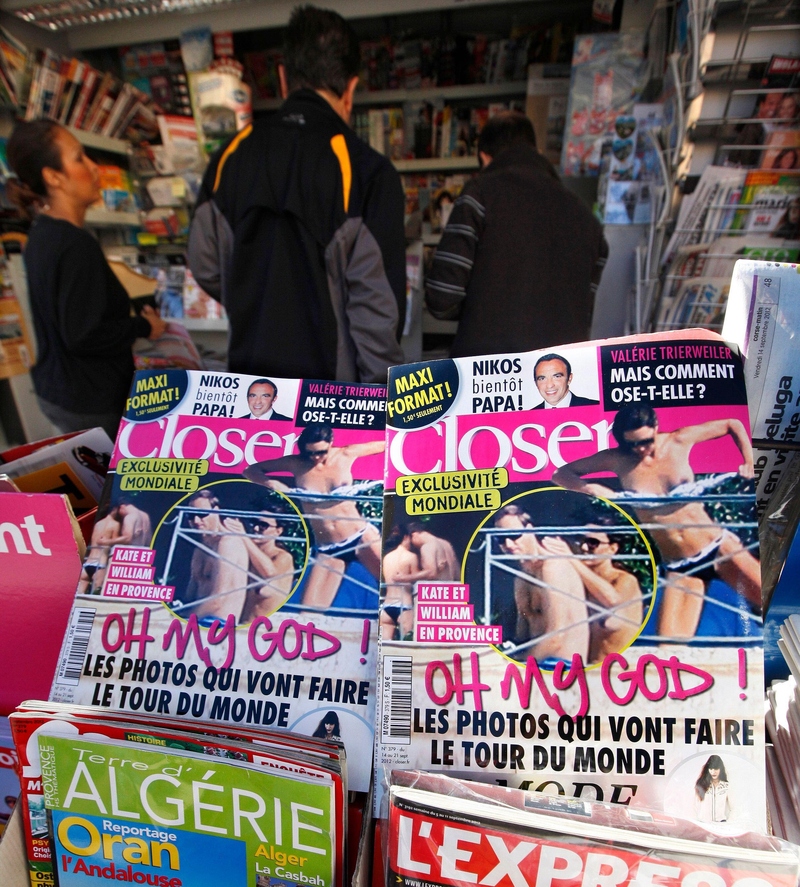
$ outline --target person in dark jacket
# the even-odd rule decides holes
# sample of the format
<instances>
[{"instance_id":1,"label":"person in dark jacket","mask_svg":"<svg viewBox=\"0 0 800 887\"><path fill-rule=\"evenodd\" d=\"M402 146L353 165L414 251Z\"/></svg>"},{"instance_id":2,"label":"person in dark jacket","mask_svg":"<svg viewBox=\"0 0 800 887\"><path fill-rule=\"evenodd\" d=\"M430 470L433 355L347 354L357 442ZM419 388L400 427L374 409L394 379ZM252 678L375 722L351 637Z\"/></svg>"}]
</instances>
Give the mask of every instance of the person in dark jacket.
<instances>
[{"instance_id":1,"label":"person in dark jacket","mask_svg":"<svg viewBox=\"0 0 800 887\"><path fill-rule=\"evenodd\" d=\"M482 171L465 185L454 205L426 280L426 302L432 314L439 319L460 319L451 354L455 357L532 350L589 339L594 296L608 251L601 226L581 200L564 187L552 165L537 151L532 123L519 112L504 112L488 120L477 141Z\"/></svg>"},{"instance_id":2,"label":"person in dark jacket","mask_svg":"<svg viewBox=\"0 0 800 887\"><path fill-rule=\"evenodd\" d=\"M366 145L348 126L360 65L358 38L339 14L307 6L294 10L285 34L285 71L289 96L278 111L244 129L213 158L206 173L190 231L188 264L201 287L226 307L230 324L228 369L254 375L385 382L388 366L403 362L399 336L405 312L405 282L404 197L400 180L390 161Z\"/></svg>"},{"instance_id":3,"label":"person in dark jacket","mask_svg":"<svg viewBox=\"0 0 800 887\"><path fill-rule=\"evenodd\" d=\"M18 123L7 144L8 162L18 178L8 180L8 194L25 215L33 219L24 255L37 347L37 362L30 372L40 407L45 416L63 433L102 426L114 440L129 391L134 370L132 344L137 337L158 338L167 326L152 307L144 307L141 317L132 316L130 299L108 264L97 240L83 226L87 210L100 196L98 168L69 130L48 119Z\"/></svg>"}]
</instances>

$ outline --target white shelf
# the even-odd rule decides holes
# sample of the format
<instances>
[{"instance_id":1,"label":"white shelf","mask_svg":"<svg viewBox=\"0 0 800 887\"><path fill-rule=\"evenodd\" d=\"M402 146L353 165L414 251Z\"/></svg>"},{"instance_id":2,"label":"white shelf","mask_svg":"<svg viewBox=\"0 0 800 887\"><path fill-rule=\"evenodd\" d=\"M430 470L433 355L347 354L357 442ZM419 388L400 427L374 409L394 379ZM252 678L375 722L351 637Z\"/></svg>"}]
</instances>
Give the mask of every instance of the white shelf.
<instances>
[{"instance_id":1,"label":"white shelf","mask_svg":"<svg viewBox=\"0 0 800 887\"><path fill-rule=\"evenodd\" d=\"M67 127L73 135L83 146L116 154L125 155L129 154L129 143L125 140L109 138L95 133L86 132L72 127Z\"/></svg>"},{"instance_id":2,"label":"white shelf","mask_svg":"<svg viewBox=\"0 0 800 887\"><path fill-rule=\"evenodd\" d=\"M512 82L459 85L413 89L399 89L357 92L354 97L354 105L368 105L440 99L446 100L477 99L513 95L526 95L527 81L521 80Z\"/></svg>"},{"instance_id":3,"label":"white shelf","mask_svg":"<svg viewBox=\"0 0 800 887\"><path fill-rule=\"evenodd\" d=\"M141 227L141 222L139 213L135 212L123 212L100 210L90 208L86 214L86 224L101 227L113 227L117 226L130 227Z\"/></svg>"},{"instance_id":4,"label":"white shelf","mask_svg":"<svg viewBox=\"0 0 800 887\"><path fill-rule=\"evenodd\" d=\"M297 4L295 0L273 0L268 3L247 3L211 4L194 12L179 9L174 12L134 17L73 27L62 33L66 35L71 51L136 44L180 37L182 32L199 27L211 27L213 32L224 31L243 32L257 29L284 27ZM337 0L333 7L347 19L362 19L367 15L374 17L417 12L428 12L433 8L443 9L503 3L523 3L527 0L438 0L433 4L428 0L386 0L370 8L361 0ZM30 0L6 0L2 8L7 11L29 4Z\"/></svg>"},{"instance_id":5,"label":"white shelf","mask_svg":"<svg viewBox=\"0 0 800 887\"><path fill-rule=\"evenodd\" d=\"M181 318L175 318L176 322L182 324L188 331L205 332L227 332L228 328L228 322L227 318L216 318L212 319L206 318L194 318L185 317Z\"/></svg>"},{"instance_id":6,"label":"white shelf","mask_svg":"<svg viewBox=\"0 0 800 887\"><path fill-rule=\"evenodd\" d=\"M428 158L392 161L395 167L400 173L446 171L479 169L478 157L472 156L466 157L434 158Z\"/></svg>"},{"instance_id":7,"label":"white shelf","mask_svg":"<svg viewBox=\"0 0 800 887\"><path fill-rule=\"evenodd\" d=\"M413 101L454 100L478 99L517 95L522 96L526 95L527 81L521 80L499 83L462 85L409 89L396 89L372 91L355 92L354 101L355 106L395 104ZM282 98L256 99L253 103L253 111L277 109L282 102Z\"/></svg>"}]
</instances>

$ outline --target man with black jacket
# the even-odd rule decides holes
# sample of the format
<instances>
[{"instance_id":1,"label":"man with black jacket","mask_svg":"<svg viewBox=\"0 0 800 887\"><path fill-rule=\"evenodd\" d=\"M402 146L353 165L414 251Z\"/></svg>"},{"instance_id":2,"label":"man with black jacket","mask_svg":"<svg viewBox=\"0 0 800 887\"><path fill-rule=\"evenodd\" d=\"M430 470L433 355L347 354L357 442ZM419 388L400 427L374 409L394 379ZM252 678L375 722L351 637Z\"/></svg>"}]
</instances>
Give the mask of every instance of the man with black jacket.
<instances>
[{"instance_id":1,"label":"man with black jacket","mask_svg":"<svg viewBox=\"0 0 800 887\"><path fill-rule=\"evenodd\" d=\"M390 162L361 141L348 126L360 65L358 39L339 14L307 6L294 10L285 34L285 74L290 95L278 111L244 129L213 158L206 173L190 231L189 265L199 284L226 307L230 324L228 364L230 370L254 375L384 382L388 366L404 362L398 340L405 311L404 197L399 177Z\"/></svg>"},{"instance_id":2,"label":"man with black jacket","mask_svg":"<svg viewBox=\"0 0 800 887\"><path fill-rule=\"evenodd\" d=\"M450 354L454 357L532 350L589 339L594 296L608 252L601 226L580 199L564 188L551 164L537 150L531 121L518 112L504 112L488 120L479 137L478 150L483 170L466 185L455 202L426 282L426 300L432 315L441 319L459 319L459 328Z\"/></svg>"}]
</instances>

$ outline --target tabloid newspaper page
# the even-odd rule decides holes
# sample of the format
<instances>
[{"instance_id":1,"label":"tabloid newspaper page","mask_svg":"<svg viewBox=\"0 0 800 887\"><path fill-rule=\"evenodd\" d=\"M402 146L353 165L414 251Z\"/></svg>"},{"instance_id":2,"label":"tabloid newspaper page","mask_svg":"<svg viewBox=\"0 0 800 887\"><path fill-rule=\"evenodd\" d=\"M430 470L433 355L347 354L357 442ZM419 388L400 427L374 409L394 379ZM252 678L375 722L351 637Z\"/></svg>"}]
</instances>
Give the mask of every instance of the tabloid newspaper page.
<instances>
[{"instance_id":1,"label":"tabloid newspaper page","mask_svg":"<svg viewBox=\"0 0 800 887\"><path fill-rule=\"evenodd\" d=\"M283 728L344 743L350 754L349 787L366 792L372 768L362 749L372 747L384 441L385 387L256 377L223 373L173 370L137 372L115 447L108 484L84 566L51 695L51 700L258 727Z\"/></svg>"},{"instance_id":2,"label":"tabloid newspaper page","mask_svg":"<svg viewBox=\"0 0 800 887\"><path fill-rule=\"evenodd\" d=\"M738 346L743 356L753 437L765 447L772 443L794 445L800 433L800 378L795 348L800 322L800 267L796 264L751 260L738 260L734 267L723 331L724 337ZM791 457L789 452L767 448L759 450L755 463L757 482L757 504L759 516L767 509L769 501L788 466Z\"/></svg>"},{"instance_id":3,"label":"tabloid newspaper page","mask_svg":"<svg viewBox=\"0 0 800 887\"><path fill-rule=\"evenodd\" d=\"M471 883L512 883L548 887L556 882L567 887L600 882L610 885L652 883L655 878L665 887L674 887L713 882L721 887L794 887L798 872L798 849L775 838L739 831L733 836L723 836L696 823L642 810L469 783L437 786L432 778L422 775L419 787L391 786L387 856L387 883L412 887L458 887ZM485 795L481 790L494 790L495 795Z\"/></svg>"},{"instance_id":4,"label":"tabloid newspaper page","mask_svg":"<svg viewBox=\"0 0 800 887\"><path fill-rule=\"evenodd\" d=\"M379 770L411 767L582 798L646 806L691 818L765 825L761 588L751 449L742 362L720 337L703 330L566 346L550 351L422 363L390 370L387 404L387 464L376 761Z\"/></svg>"}]
</instances>

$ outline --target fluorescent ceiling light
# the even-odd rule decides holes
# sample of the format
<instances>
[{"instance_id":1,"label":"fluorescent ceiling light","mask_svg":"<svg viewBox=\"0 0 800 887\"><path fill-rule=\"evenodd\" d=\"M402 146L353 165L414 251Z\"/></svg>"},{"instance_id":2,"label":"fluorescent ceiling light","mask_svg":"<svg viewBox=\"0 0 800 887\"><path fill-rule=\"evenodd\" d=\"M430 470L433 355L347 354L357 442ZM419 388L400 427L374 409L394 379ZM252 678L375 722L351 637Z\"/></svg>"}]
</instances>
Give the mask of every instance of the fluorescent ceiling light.
<instances>
[{"instance_id":1,"label":"fluorescent ceiling light","mask_svg":"<svg viewBox=\"0 0 800 887\"><path fill-rule=\"evenodd\" d=\"M13 14L27 22L53 31L57 31L83 25L116 21L147 15L177 12L192 12L232 5L246 0L55 0L55 2L24 6L13 10Z\"/></svg>"}]
</instances>

